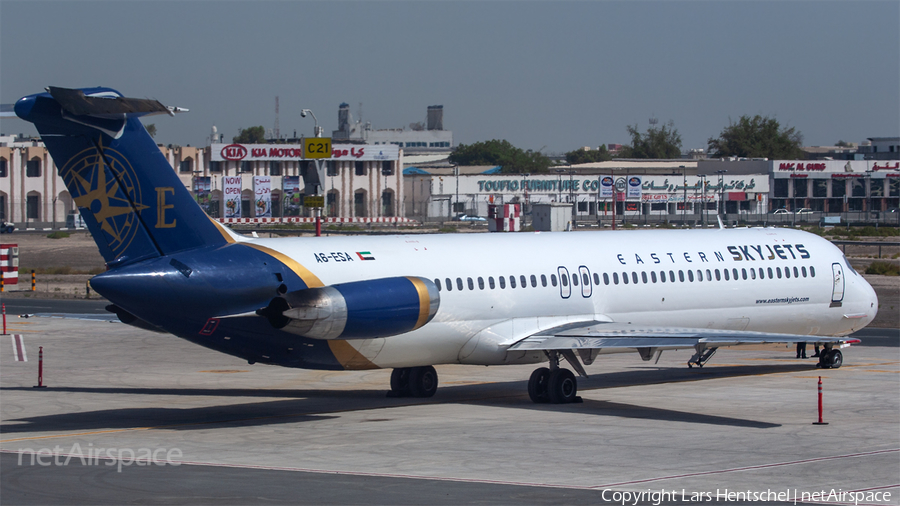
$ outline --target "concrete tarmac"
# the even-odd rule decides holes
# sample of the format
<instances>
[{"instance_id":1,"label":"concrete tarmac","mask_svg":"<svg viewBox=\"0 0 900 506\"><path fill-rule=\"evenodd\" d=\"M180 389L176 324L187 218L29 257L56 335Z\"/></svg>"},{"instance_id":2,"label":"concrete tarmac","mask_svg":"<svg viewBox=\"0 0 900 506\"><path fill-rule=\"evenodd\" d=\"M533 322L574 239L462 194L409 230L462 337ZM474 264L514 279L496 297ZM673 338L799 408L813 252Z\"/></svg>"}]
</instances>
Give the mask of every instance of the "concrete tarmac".
<instances>
[{"instance_id":1,"label":"concrete tarmac","mask_svg":"<svg viewBox=\"0 0 900 506\"><path fill-rule=\"evenodd\" d=\"M876 345L845 348L842 369L816 370L814 359L796 360L790 347L723 348L703 369L685 367L690 352L665 352L658 364L641 361L637 354L601 356L579 383L583 404L537 406L529 401L525 387L533 366L437 366L441 385L435 397L426 400L386 398L390 370L347 372L295 370L247 363L170 336L143 331L117 323L66 319L9 317L9 332L23 335L29 362L15 362L9 337L0 342L0 494L3 504L291 504L456 504L460 503L525 504L623 502L706 502L749 503L761 498L773 503L813 502L900 505L900 349L889 334L878 334ZM824 425L813 425L817 418L817 382L821 375L824 387ZM36 389L38 346L44 347L44 389Z\"/></svg>"}]
</instances>

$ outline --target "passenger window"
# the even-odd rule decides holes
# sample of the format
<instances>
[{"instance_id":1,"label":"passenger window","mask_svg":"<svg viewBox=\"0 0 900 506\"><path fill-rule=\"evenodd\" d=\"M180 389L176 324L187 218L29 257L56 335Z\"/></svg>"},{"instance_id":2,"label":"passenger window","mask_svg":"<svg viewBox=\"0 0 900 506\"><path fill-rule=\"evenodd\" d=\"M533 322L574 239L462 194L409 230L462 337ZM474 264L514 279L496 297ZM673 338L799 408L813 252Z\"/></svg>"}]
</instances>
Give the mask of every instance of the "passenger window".
<instances>
[{"instance_id":1,"label":"passenger window","mask_svg":"<svg viewBox=\"0 0 900 506\"><path fill-rule=\"evenodd\" d=\"M638 277L636 272L632 272L632 280L634 284L637 284L638 282Z\"/></svg>"},{"instance_id":2,"label":"passenger window","mask_svg":"<svg viewBox=\"0 0 900 506\"><path fill-rule=\"evenodd\" d=\"M489 277L488 280L489 286L491 290L495 289L495 282L493 277Z\"/></svg>"},{"instance_id":3,"label":"passenger window","mask_svg":"<svg viewBox=\"0 0 900 506\"><path fill-rule=\"evenodd\" d=\"M724 276L724 280L729 281L730 279L729 270L727 269L723 269Z\"/></svg>"},{"instance_id":4,"label":"passenger window","mask_svg":"<svg viewBox=\"0 0 900 506\"><path fill-rule=\"evenodd\" d=\"M793 268L794 277L797 278L799 277L799 272L797 267L795 265Z\"/></svg>"},{"instance_id":5,"label":"passenger window","mask_svg":"<svg viewBox=\"0 0 900 506\"><path fill-rule=\"evenodd\" d=\"M524 275L521 275L520 278L520 285L522 288L526 288L527 286L526 279Z\"/></svg>"},{"instance_id":6,"label":"passenger window","mask_svg":"<svg viewBox=\"0 0 900 506\"><path fill-rule=\"evenodd\" d=\"M462 291L464 289L463 286L463 282L461 278L457 278L457 286L458 290Z\"/></svg>"},{"instance_id":7,"label":"passenger window","mask_svg":"<svg viewBox=\"0 0 900 506\"><path fill-rule=\"evenodd\" d=\"M450 279L451 278L446 278L445 280L447 291L452 291L452 283Z\"/></svg>"},{"instance_id":8,"label":"passenger window","mask_svg":"<svg viewBox=\"0 0 900 506\"><path fill-rule=\"evenodd\" d=\"M700 282L704 281L703 280L703 271L698 269L697 272L697 280Z\"/></svg>"},{"instance_id":9,"label":"passenger window","mask_svg":"<svg viewBox=\"0 0 900 506\"><path fill-rule=\"evenodd\" d=\"M720 269L715 269L715 277L717 281L721 281Z\"/></svg>"},{"instance_id":10,"label":"passenger window","mask_svg":"<svg viewBox=\"0 0 900 506\"><path fill-rule=\"evenodd\" d=\"M573 273L572 276L572 282L573 286L578 286L578 275L575 273Z\"/></svg>"},{"instance_id":11,"label":"passenger window","mask_svg":"<svg viewBox=\"0 0 900 506\"><path fill-rule=\"evenodd\" d=\"M587 273L582 273L582 283L585 287L586 286L590 284L590 279Z\"/></svg>"},{"instance_id":12,"label":"passenger window","mask_svg":"<svg viewBox=\"0 0 900 506\"><path fill-rule=\"evenodd\" d=\"M785 275L785 278L791 278L791 271L790 267L785 267L784 271Z\"/></svg>"},{"instance_id":13,"label":"passenger window","mask_svg":"<svg viewBox=\"0 0 900 506\"><path fill-rule=\"evenodd\" d=\"M560 279L563 287L567 287L569 286L568 281L568 277L566 276L560 276ZM554 285L555 287L555 282Z\"/></svg>"},{"instance_id":14,"label":"passenger window","mask_svg":"<svg viewBox=\"0 0 900 506\"><path fill-rule=\"evenodd\" d=\"M484 290L485 286L484 280L482 277L478 277L477 279L478 285L480 290Z\"/></svg>"},{"instance_id":15,"label":"passenger window","mask_svg":"<svg viewBox=\"0 0 900 506\"><path fill-rule=\"evenodd\" d=\"M615 285L618 285L619 283L619 279L618 274L614 272L613 275L613 281Z\"/></svg>"},{"instance_id":16,"label":"passenger window","mask_svg":"<svg viewBox=\"0 0 900 506\"><path fill-rule=\"evenodd\" d=\"M550 278L552 286L555 287L557 286L557 278L555 274L551 274Z\"/></svg>"},{"instance_id":17,"label":"passenger window","mask_svg":"<svg viewBox=\"0 0 900 506\"><path fill-rule=\"evenodd\" d=\"M751 268L750 271L750 275L751 279L755 280L756 278L756 273L755 269Z\"/></svg>"},{"instance_id":18,"label":"passenger window","mask_svg":"<svg viewBox=\"0 0 900 506\"><path fill-rule=\"evenodd\" d=\"M689 270L687 272L688 280L691 282L695 281L694 280L693 271Z\"/></svg>"},{"instance_id":19,"label":"passenger window","mask_svg":"<svg viewBox=\"0 0 900 506\"><path fill-rule=\"evenodd\" d=\"M780 279L782 278L782 273L780 267L776 267L775 271L776 273L777 278Z\"/></svg>"},{"instance_id":20,"label":"passenger window","mask_svg":"<svg viewBox=\"0 0 900 506\"><path fill-rule=\"evenodd\" d=\"M735 281L738 280L738 270L735 268L732 269L733 278Z\"/></svg>"},{"instance_id":21,"label":"passenger window","mask_svg":"<svg viewBox=\"0 0 900 506\"><path fill-rule=\"evenodd\" d=\"M516 283L516 279L515 276L509 276L509 284L510 288L515 288L517 287Z\"/></svg>"},{"instance_id":22,"label":"passenger window","mask_svg":"<svg viewBox=\"0 0 900 506\"><path fill-rule=\"evenodd\" d=\"M594 283L595 285L599 285L600 283L600 279L599 274L595 273L593 273Z\"/></svg>"},{"instance_id":23,"label":"passenger window","mask_svg":"<svg viewBox=\"0 0 900 506\"><path fill-rule=\"evenodd\" d=\"M547 287L547 280L546 276L542 274L541 277L541 281L542 287Z\"/></svg>"},{"instance_id":24,"label":"passenger window","mask_svg":"<svg viewBox=\"0 0 900 506\"><path fill-rule=\"evenodd\" d=\"M648 283L648 277L646 272L642 272L641 275L643 283Z\"/></svg>"},{"instance_id":25,"label":"passenger window","mask_svg":"<svg viewBox=\"0 0 900 506\"><path fill-rule=\"evenodd\" d=\"M441 283L439 279L435 279L434 282L437 287L440 292L441 290Z\"/></svg>"},{"instance_id":26,"label":"passenger window","mask_svg":"<svg viewBox=\"0 0 900 506\"><path fill-rule=\"evenodd\" d=\"M674 283L676 278L675 279L675 275L674 271L670 270L669 273L669 281Z\"/></svg>"},{"instance_id":27,"label":"passenger window","mask_svg":"<svg viewBox=\"0 0 900 506\"><path fill-rule=\"evenodd\" d=\"M805 278L806 276L807 278L807 271L805 266L802 266L801 269L802 276Z\"/></svg>"},{"instance_id":28,"label":"passenger window","mask_svg":"<svg viewBox=\"0 0 900 506\"><path fill-rule=\"evenodd\" d=\"M608 273L604 273L603 276L604 283L605 285L609 285L610 282Z\"/></svg>"},{"instance_id":29,"label":"passenger window","mask_svg":"<svg viewBox=\"0 0 900 506\"><path fill-rule=\"evenodd\" d=\"M765 273L764 269L760 267L759 270L759 279L764 279L765 277Z\"/></svg>"},{"instance_id":30,"label":"passenger window","mask_svg":"<svg viewBox=\"0 0 900 506\"><path fill-rule=\"evenodd\" d=\"M768 269L767 267L768 278L770 279L774 279L773 271L771 267L769 267Z\"/></svg>"},{"instance_id":31,"label":"passenger window","mask_svg":"<svg viewBox=\"0 0 900 506\"><path fill-rule=\"evenodd\" d=\"M503 276L499 276L499 285L501 289L505 289L506 287L505 277Z\"/></svg>"},{"instance_id":32,"label":"passenger window","mask_svg":"<svg viewBox=\"0 0 900 506\"><path fill-rule=\"evenodd\" d=\"M711 281L713 280L712 273L710 269L707 269L706 271L707 281Z\"/></svg>"},{"instance_id":33,"label":"passenger window","mask_svg":"<svg viewBox=\"0 0 900 506\"><path fill-rule=\"evenodd\" d=\"M742 268L741 271L743 280L747 280L748 278L747 272L745 268Z\"/></svg>"},{"instance_id":34,"label":"passenger window","mask_svg":"<svg viewBox=\"0 0 900 506\"><path fill-rule=\"evenodd\" d=\"M651 275L650 273L652 283L657 283L657 276L655 271L651 271Z\"/></svg>"},{"instance_id":35,"label":"passenger window","mask_svg":"<svg viewBox=\"0 0 900 506\"><path fill-rule=\"evenodd\" d=\"M627 272L623 272L622 277L624 285L629 283L629 277Z\"/></svg>"},{"instance_id":36,"label":"passenger window","mask_svg":"<svg viewBox=\"0 0 900 506\"><path fill-rule=\"evenodd\" d=\"M815 277L815 270L813 266L810 266L809 270L810 274L811 277Z\"/></svg>"},{"instance_id":37,"label":"passenger window","mask_svg":"<svg viewBox=\"0 0 900 506\"><path fill-rule=\"evenodd\" d=\"M667 282L666 281L666 275L665 271L660 271L659 275L660 277L660 281L663 283Z\"/></svg>"},{"instance_id":38,"label":"passenger window","mask_svg":"<svg viewBox=\"0 0 900 506\"><path fill-rule=\"evenodd\" d=\"M467 283L469 290L474 290L474 283L472 278L470 277L468 278L467 279Z\"/></svg>"},{"instance_id":39,"label":"passenger window","mask_svg":"<svg viewBox=\"0 0 900 506\"><path fill-rule=\"evenodd\" d=\"M537 279L535 275L531 275L530 278L532 287L537 287Z\"/></svg>"}]
</instances>

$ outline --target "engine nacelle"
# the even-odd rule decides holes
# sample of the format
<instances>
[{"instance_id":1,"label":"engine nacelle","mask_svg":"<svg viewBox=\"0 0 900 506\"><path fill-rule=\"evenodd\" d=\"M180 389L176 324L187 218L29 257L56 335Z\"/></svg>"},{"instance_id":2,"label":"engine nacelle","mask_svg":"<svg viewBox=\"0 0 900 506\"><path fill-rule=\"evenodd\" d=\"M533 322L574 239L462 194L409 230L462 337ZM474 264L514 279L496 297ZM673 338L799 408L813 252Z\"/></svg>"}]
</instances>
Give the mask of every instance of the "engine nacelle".
<instances>
[{"instance_id":1,"label":"engine nacelle","mask_svg":"<svg viewBox=\"0 0 900 506\"><path fill-rule=\"evenodd\" d=\"M393 336L411 331L423 326L435 316L440 302L439 291L432 281L424 278L409 276L352 282L295 291L273 299L268 306L257 311L259 315L267 318L273 327L305 337L319 339L366 339Z\"/></svg>"}]
</instances>

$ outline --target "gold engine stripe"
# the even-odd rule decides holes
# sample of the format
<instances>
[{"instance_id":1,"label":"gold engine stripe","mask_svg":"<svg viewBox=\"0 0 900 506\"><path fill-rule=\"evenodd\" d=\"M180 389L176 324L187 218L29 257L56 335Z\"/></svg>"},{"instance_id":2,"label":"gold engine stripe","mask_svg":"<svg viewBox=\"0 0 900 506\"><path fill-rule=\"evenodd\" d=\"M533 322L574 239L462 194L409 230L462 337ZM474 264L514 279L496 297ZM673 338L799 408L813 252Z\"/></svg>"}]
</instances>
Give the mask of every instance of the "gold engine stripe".
<instances>
[{"instance_id":1,"label":"gold engine stripe","mask_svg":"<svg viewBox=\"0 0 900 506\"><path fill-rule=\"evenodd\" d=\"M323 287L324 285L318 277L295 260L281 253L270 248L253 243L248 242L246 243L239 243L266 253L282 262L302 279L308 288Z\"/></svg>"},{"instance_id":2,"label":"gold engine stripe","mask_svg":"<svg viewBox=\"0 0 900 506\"><path fill-rule=\"evenodd\" d=\"M329 340L328 343L330 349L337 360L347 370L359 370L376 369L380 368L364 356L348 342L344 340Z\"/></svg>"},{"instance_id":3,"label":"gold engine stripe","mask_svg":"<svg viewBox=\"0 0 900 506\"><path fill-rule=\"evenodd\" d=\"M417 277L407 277L412 283L418 292L420 308L418 320L412 330L420 328L428 321L430 310L430 299L427 287L421 279Z\"/></svg>"}]
</instances>

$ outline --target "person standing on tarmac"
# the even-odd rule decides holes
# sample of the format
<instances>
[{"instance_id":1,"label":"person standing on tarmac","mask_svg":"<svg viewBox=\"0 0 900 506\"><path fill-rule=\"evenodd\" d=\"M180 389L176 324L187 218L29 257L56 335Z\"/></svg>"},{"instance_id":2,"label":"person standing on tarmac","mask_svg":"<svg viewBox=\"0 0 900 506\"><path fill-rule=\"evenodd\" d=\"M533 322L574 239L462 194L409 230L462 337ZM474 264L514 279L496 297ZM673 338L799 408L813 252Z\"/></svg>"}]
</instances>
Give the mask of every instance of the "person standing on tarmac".
<instances>
[{"instance_id":1,"label":"person standing on tarmac","mask_svg":"<svg viewBox=\"0 0 900 506\"><path fill-rule=\"evenodd\" d=\"M806 351L806 342L799 342L797 343L796 352L796 358L800 358L805 359L807 358Z\"/></svg>"}]
</instances>

